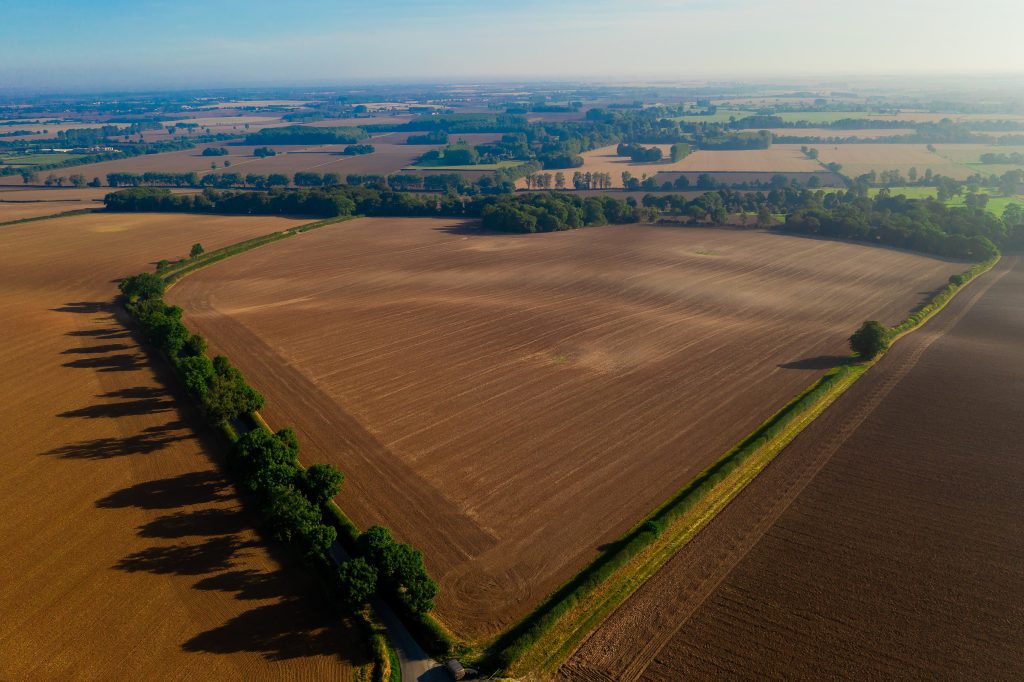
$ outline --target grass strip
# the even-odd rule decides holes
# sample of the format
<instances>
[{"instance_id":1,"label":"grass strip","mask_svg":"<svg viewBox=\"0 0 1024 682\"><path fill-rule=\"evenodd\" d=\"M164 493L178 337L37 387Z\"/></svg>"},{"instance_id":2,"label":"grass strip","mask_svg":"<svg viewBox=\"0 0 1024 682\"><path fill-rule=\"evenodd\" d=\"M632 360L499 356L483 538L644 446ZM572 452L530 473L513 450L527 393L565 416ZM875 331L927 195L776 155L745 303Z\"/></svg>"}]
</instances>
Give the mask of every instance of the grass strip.
<instances>
[{"instance_id":1,"label":"grass strip","mask_svg":"<svg viewBox=\"0 0 1024 682\"><path fill-rule=\"evenodd\" d=\"M48 220L57 218L68 217L98 212L102 210L97 208L87 208L85 209L78 209L41 216L30 217L4 222L0 222L0 227L10 226L37 221Z\"/></svg>"},{"instance_id":2,"label":"grass strip","mask_svg":"<svg viewBox=\"0 0 1024 682\"><path fill-rule=\"evenodd\" d=\"M275 232L240 242L184 260L180 261L160 270L159 274L171 285L187 274L235 255L290 237L333 224L349 220L357 216L340 216L305 224L286 230Z\"/></svg>"}]
</instances>

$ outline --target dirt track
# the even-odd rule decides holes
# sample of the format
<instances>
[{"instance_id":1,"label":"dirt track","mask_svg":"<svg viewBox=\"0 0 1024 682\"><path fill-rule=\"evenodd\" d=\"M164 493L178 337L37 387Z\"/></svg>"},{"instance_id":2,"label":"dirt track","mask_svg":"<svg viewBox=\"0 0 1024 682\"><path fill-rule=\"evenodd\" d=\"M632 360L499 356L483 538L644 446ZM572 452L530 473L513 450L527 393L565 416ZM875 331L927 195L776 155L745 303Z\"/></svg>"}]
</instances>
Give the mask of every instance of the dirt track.
<instances>
[{"instance_id":1,"label":"dirt track","mask_svg":"<svg viewBox=\"0 0 1024 682\"><path fill-rule=\"evenodd\" d=\"M566 679L705 679L709 678L868 679L913 678L1020 679L1024 614L1020 568L1024 554L1019 444L1022 440L1020 393L1024 377L1018 346L1024 331L1024 276L1018 259L1009 260L970 287L923 329L907 337L791 445L722 513L591 636L561 670Z\"/></svg>"},{"instance_id":2,"label":"dirt track","mask_svg":"<svg viewBox=\"0 0 1024 682\"><path fill-rule=\"evenodd\" d=\"M308 457L334 461L348 476L341 506L362 526L381 522L425 550L429 567L442 584L439 613L460 634L485 637L507 626L641 517L817 377L845 348L845 337L867 316L894 322L961 266L888 250L756 233L627 226L544 235L486 236L453 221L360 219L230 259L187 278L172 290L171 299L185 307L187 319L236 361L268 397L267 419L296 426Z\"/></svg>"},{"instance_id":3,"label":"dirt track","mask_svg":"<svg viewBox=\"0 0 1024 682\"><path fill-rule=\"evenodd\" d=\"M5 321L0 350L5 369L0 379L0 393L9 401L0 416L0 429L5 435L0 486L5 511L0 520L4 556L0 570L0 680L348 678L350 663L340 657L348 635L305 595L251 529L255 519L241 510L232 488L210 458L217 447L205 432L192 431L197 421L182 396L165 387L166 369L143 351L122 325L112 303L116 277L146 269L154 259L183 255L196 240L211 249L297 223L281 219L118 214L80 216L0 228L0 313Z\"/></svg>"}]
</instances>

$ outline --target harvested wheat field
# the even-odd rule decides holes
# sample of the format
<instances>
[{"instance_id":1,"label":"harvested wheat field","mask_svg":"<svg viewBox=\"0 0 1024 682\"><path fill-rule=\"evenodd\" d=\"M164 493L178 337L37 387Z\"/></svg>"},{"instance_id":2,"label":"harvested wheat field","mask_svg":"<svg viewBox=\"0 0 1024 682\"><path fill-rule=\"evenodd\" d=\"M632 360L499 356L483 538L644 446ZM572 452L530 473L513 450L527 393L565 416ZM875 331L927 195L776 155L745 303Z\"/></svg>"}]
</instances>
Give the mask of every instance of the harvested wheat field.
<instances>
[{"instance_id":1,"label":"harvested wheat field","mask_svg":"<svg viewBox=\"0 0 1024 682\"><path fill-rule=\"evenodd\" d=\"M551 234L508 236L479 234L470 223L435 219L358 219L255 250L192 274L171 290L169 298L185 308L186 319L235 361L267 398L270 424L295 426L309 460L330 460L348 475L340 504L362 528L380 522L425 551L429 568L442 585L438 614L456 632L472 638L491 636L517 619L613 540L805 387L846 349L846 338L865 317L895 322L964 265L889 250L769 234L643 226L614 226Z\"/></svg>"},{"instance_id":2,"label":"harvested wheat field","mask_svg":"<svg viewBox=\"0 0 1024 682\"><path fill-rule=\"evenodd\" d=\"M308 597L292 566L282 566L252 530L255 518L241 509L234 490L215 465L219 446L208 433L191 429L199 422L157 358L148 356L122 324L125 315L114 307L115 278L149 268L154 260L185 254L196 241L211 249L298 223L287 219L166 215L94 214L6 227L0 230L0 311L6 323L0 353L5 366L0 391L10 399L0 421L5 438L0 494L5 503L0 529L5 550L0 579L0 678L10 680L348 678L351 664L345 657L350 636Z\"/></svg>"},{"instance_id":3,"label":"harvested wheat field","mask_svg":"<svg viewBox=\"0 0 1024 682\"><path fill-rule=\"evenodd\" d=\"M842 167L841 172L848 177L854 177L873 171L877 173L892 170L899 170L906 178L911 168L916 168L919 175L923 175L926 169L930 169L933 173L960 180L966 179L976 171L928 150L926 144L828 144L818 145L819 157L822 163L839 163Z\"/></svg>"},{"instance_id":4,"label":"harvested wheat field","mask_svg":"<svg viewBox=\"0 0 1024 682\"><path fill-rule=\"evenodd\" d=\"M1024 464L1019 455L1024 432L1020 394L1024 376L1019 347L1024 330L1024 273L1017 257L973 283L922 329L902 339L887 356L802 433L688 545L610 617L562 668L568 679L877 679L1020 679L1024 672L1020 651L1024 645L1024 584L1021 580Z\"/></svg>"},{"instance_id":5,"label":"harvested wheat field","mask_svg":"<svg viewBox=\"0 0 1024 682\"><path fill-rule=\"evenodd\" d=\"M605 172L611 175L612 188L623 188L621 173L629 171L634 177L653 176L659 173L678 172L787 173L810 173L824 171L819 163L806 157L800 150L800 145L774 145L764 150L697 150L674 164L669 158L671 145L645 145L661 148L665 158L662 162L635 163L628 157L616 155L616 146L614 145L582 153L584 164L580 167L561 171L565 174L567 186L572 187L571 178L575 172ZM521 189L526 189L525 181L521 178L516 185Z\"/></svg>"}]
</instances>

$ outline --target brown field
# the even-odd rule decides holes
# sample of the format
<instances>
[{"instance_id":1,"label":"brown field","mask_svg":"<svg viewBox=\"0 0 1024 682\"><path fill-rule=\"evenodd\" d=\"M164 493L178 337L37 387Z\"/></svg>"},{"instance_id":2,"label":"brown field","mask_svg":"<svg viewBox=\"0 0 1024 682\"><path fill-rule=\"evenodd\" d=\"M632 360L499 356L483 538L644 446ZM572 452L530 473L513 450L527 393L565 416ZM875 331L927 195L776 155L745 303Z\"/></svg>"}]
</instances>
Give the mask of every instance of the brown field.
<instances>
[{"instance_id":1,"label":"brown field","mask_svg":"<svg viewBox=\"0 0 1024 682\"><path fill-rule=\"evenodd\" d=\"M913 135L916 131L912 128L899 128L859 129L843 130L827 128L778 128L776 129L768 129L774 136L807 137L834 138L848 138L875 139L908 135ZM762 129L749 129L753 131Z\"/></svg>"},{"instance_id":2,"label":"brown field","mask_svg":"<svg viewBox=\"0 0 1024 682\"><path fill-rule=\"evenodd\" d=\"M183 280L169 295L216 348L231 356L269 400L265 414L272 425L295 425L308 458L333 460L348 476L340 504L361 527L380 522L425 551L429 568L442 584L438 616L458 633L471 637L488 637L509 625L618 536L817 377L831 357L845 352L845 338L865 317L894 322L962 265L889 250L761 233L634 226L606 227L552 234L512 236L482 235L465 222L426 219L359 219L272 245L217 264Z\"/></svg>"},{"instance_id":3,"label":"brown field","mask_svg":"<svg viewBox=\"0 0 1024 682\"><path fill-rule=\"evenodd\" d=\"M584 163L582 167L564 170L567 185L571 187L571 179L574 172L606 172L611 174L612 187L622 188L621 173L628 170L634 177L651 176L664 172L692 172L775 173L798 172L807 173L823 171L820 164L807 158L800 150L800 145L775 145L765 150L715 151L698 150L675 164L668 160L671 145L649 145L660 147L667 158L661 163L633 163L629 158L616 155L616 146L612 145L583 153ZM525 189L525 180L517 181L517 187Z\"/></svg>"},{"instance_id":4,"label":"brown field","mask_svg":"<svg viewBox=\"0 0 1024 682\"><path fill-rule=\"evenodd\" d=\"M99 214L7 227L0 230L0 312L5 322L0 354L7 370L0 377L0 393L8 399L0 420L5 439L0 492L5 504L0 526L5 549L0 574L0 679L17 680L349 678L351 664L341 657L351 636L309 598L292 567L281 565L252 529L255 519L242 510L232 488L216 466L213 455L220 447L208 433L191 429L198 422L184 397L163 383L169 380L165 366L140 348L112 304L118 276L148 268L152 260L183 254L198 240L211 249L296 223L285 219Z\"/></svg>"},{"instance_id":5,"label":"brown field","mask_svg":"<svg viewBox=\"0 0 1024 682\"><path fill-rule=\"evenodd\" d=\"M901 340L885 358L802 433L723 511L584 643L562 670L568 679L737 679L785 677L791 679L1020 679L1024 672L1020 651L1024 645L1024 597L1019 568L1024 557L1022 486L1020 386L1024 377L1018 341L1024 332L1024 274L1019 258L1012 258L968 288L924 328Z\"/></svg>"},{"instance_id":6,"label":"brown field","mask_svg":"<svg viewBox=\"0 0 1024 682\"><path fill-rule=\"evenodd\" d=\"M37 189L19 189L15 186L0 187L0 223L27 218L51 215L62 212L93 208L102 208L102 198L110 190L105 188Z\"/></svg>"},{"instance_id":7,"label":"brown field","mask_svg":"<svg viewBox=\"0 0 1024 682\"><path fill-rule=\"evenodd\" d=\"M915 167L920 175L930 168L934 173L961 180L967 178L976 171L941 154L929 152L926 144L849 144L829 145L817 145L822 163L839 162L842 166L842 173L847 176L854 177L871 171L900 170L905 177L911 167ZM988 148L983 145L942 145L947 148L965 146L975 148L983 147Z\"/></svg>"},{"instance_id":8,"label":"brown field","mask_svg":"<svg viewBox=\"0 0 1024 682\"><path fill-rule=\"evenodd\" d=\"M372 155L346 156L339 154L345 145L288 146L272 145L279 153L274 157L258 158L252 155L255 147L225 145L221 143L201 145L194 149L143 156L61 169L52 172L57 175L66 177L77 172L90 179L98 176L105 184L106 174L114 172L142 173L149 171L211 173L267 174L280 173L291 175L298 171L337 172L344 176L351 173L364 174L386 174L399 171L416 160L426 151L440 146L408 145L398 143L405 138L404 134L387 134L396 142L381 142L376 137L370 140L376 149ZM226 157L203 157L202 150L208 146L224 146L230 152ZM0 186L20 186L23 178L16 176L0 177ZM40 178L45 178L51 171L40 172ZM230 167L223 168L224 159L230 161ZM209 168L213 162L219 167L215 170Z\"/></svg>"}]
</instances>

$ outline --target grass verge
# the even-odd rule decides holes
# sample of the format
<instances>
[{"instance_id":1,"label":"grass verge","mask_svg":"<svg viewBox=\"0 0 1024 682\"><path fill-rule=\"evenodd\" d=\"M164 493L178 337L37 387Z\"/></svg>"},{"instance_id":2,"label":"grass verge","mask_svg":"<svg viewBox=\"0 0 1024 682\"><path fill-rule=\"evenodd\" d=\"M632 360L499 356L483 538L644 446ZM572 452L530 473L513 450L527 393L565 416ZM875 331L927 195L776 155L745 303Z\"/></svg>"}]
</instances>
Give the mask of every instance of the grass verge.
<instances>
[{"instance_id":1,"label":"grass verge","mask_svg":"<svg viewBox=\"0 0 1024 682\"><path fill-rule=\"evenodd\" d=\"M90 208L85 209L78 209L41 216L30 217L4 222L0 222L0 227L10 226L37 221L80 215L97 212L102 209Z\"/></svg>"}]
</instances>

